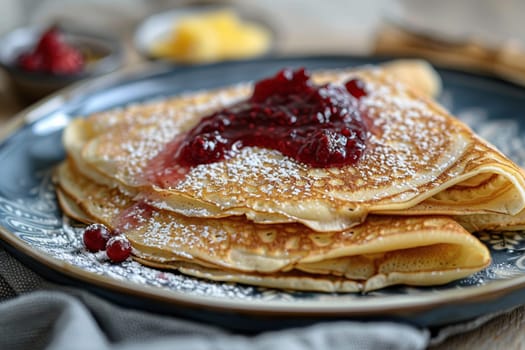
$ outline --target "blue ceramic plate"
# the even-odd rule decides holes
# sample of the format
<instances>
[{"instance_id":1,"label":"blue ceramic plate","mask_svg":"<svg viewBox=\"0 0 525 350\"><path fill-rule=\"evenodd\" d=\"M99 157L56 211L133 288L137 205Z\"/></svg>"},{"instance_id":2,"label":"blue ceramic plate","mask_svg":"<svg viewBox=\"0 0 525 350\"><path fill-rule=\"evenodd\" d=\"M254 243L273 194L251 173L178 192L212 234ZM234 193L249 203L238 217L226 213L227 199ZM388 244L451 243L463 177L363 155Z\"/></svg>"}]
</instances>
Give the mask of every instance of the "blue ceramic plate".
<instances>
[{"instance_id":1,"label":"blue ceramic plate","mask_svg":"<svg viewBox=\"0 0 525 350\"><path fill-rule=\"evenodd\" d=\"M363 295L289 292L227 283L215 283L142 266L134 262L113 265L82 249L79 226L62 215L57 205L51 178L52 168L65 157L61 141L61 130L71 118L146 100L155 99L197 89L205 89L269 76L284 66L305 66L312 69L344 67L367 63L376 63L375 59L344 57L311 57L303 58L269 59L173 69L159 67L129 76L113 75L78 86L57 95L21 113L0 145L0 238L7 249L35 270L58 282L81 286L121 304L149 310L184 316L242 330L257 330L299 325L326 319L397 319L424 326L436 326L465 320L484 314L523 303L525 295L525 232L479 233L481 240L491 249L493 264L483 271L454 283L432 288L396 287ZM447 70L440 70L445 86L440 101L480 134L521 165L525 167L525 102L525 89L498 80Z\"/></svg>"}]
</instances>

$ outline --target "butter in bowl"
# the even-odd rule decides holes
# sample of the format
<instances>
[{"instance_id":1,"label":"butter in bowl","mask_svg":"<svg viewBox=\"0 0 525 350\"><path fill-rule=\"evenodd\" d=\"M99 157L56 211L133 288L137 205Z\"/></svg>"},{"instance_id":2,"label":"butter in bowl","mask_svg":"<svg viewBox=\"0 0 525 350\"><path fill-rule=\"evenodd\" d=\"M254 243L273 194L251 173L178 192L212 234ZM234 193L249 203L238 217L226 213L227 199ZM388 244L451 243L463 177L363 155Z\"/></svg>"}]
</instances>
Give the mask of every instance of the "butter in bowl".
<instances>
[{"instance_id":1,"label":"butter in bowl","mask_svg":"<svg viewBox=\"0 0 525 350\"><path fill-rule=\"evenodd\" d=\"M238 11L230 8L203 8L197 7L172 10L149 17L138 28L135 37L135 44L140 53L149 58L165 60L183 64L198 64L229 60L238 60L252 58L267 54L271 50L275 36L269 26L260 20L242 14Z\"/></svg>"}]
</instances>

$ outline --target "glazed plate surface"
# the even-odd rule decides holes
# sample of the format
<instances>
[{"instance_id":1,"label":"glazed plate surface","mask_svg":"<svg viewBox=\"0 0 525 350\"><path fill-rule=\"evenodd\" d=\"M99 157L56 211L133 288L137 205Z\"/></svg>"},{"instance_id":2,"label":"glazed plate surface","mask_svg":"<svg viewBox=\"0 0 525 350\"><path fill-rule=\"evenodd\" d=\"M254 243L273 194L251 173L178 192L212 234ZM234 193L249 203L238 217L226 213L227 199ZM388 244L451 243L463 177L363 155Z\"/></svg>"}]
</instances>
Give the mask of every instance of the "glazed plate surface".
<instances>
[{"instance_id":1,"label":"glazed plate surface","mask_svg":"<svg viewBox=\"0 0 525 350\"><path fill-rule=\"evenodd\" d=\"M152 269L131 261L120 264L111 264L99 256L85 251L81 241L81 225L63 216L58 207L51 178L53 168L64 158L64 150L61 143L61 133L68 120L95 112L196 90L212 88L265 77L284 67L337 68L378 62L377 58L335 57L310 57L280 58L180 68L154 66L132 75L115 74L71 88L21 113L15 121L17 125L1 132L4 136L0 147L0 244L30 267L56 282L82 287L123 305L196 319L239 330L250 331L301 325L323 320L344 319L396 319L424 326L437 326L461 321L521 304L525 297L525 232L478 233L479 238L491 251L493 262L488 268L467 278L442 286L429 288L395 287L362 295L292 292L234 284L210 282L170 272ZM525 89L499 80L448 70L439 70L444 83L444 90L440 98L441 103L521 166L525 166Z\"/></svg>"}]
</instances>

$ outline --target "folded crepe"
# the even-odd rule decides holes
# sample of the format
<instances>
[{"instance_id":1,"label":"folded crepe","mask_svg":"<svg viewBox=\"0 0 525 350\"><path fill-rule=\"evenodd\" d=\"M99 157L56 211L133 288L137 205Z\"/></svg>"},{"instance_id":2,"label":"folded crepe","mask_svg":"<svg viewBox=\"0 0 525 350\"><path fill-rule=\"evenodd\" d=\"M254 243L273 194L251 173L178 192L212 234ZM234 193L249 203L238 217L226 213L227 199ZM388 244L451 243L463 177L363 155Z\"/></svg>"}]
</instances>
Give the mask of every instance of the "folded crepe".
<instances>
[{"instance_id":1,"label":"folded crepe","mask_svg":"<svg viewBox=\"0 0 525 350\"><path fill-rule=\"evenodd\" d=\"M525 227L525 176L515 164L428 98L437 93L441 85L436 73L427 64L403 60L377 67L315 72L313 76L316 84L330 82L338 84L357 77L365 83L369 95L359 99L371 121L365 155L353 165L331 168L313 168L273 150L247 146L227 160L194 166L176 183L149 182L148 172L159 156L169 151L173 140L190 130L204 116L248 98L252 92L251 83L210 91L196 92L162 101L131 106L74 120L64 131L64 143L69 158L56 171L58 198L64 213L83 222L101 222L125 234L132 243L134 259L151 267L174 269L191 276L277 288L331 292L353 292L373 290L396 284L421 285L441 284L467 276L486 267L490 262L489 251L469 231Z\"/></svg>"},{"instance_id":2,"label":"folded crepe","mask_svg":"<svg viewBox=\"0 0 525 350\"><path fill-rule=\"evenodd\" d=\"M368 95L359 100L373 124L369 129L366 152L356 164L334 168L312 168L274 150L252 147L243 148L235 155L223 161L195 166L178 182L151 183L146 175L159 155L168 152L172 141L196 125L202 117L246 99L252 92L252 84L245 84L175 97L164 101L127 107L74 120L64 131L65 148L81 174L100 184L119 189L128 196L145 201L158 208L191 217L212 218L243 216L256 223L301 223L316 231L328 232L345 230L364 222L368 214L427 215L517 214L525 208L525 178L514 163L427 97L399 81L427 81L417 88L431 92L439 88L435 72L426 66L401 63L382 67L366 67L353 70L316 71L312 77L317 84L329 82L339 84L357 77L365 83Z\"/></svg>"},{"instance_id":3,"label":"folded crepe","mask_svg":"<svg viewBox=\"0 0 525 350\"><path fill-rule=\"evenodd\" d=\"M134 258L143 264L159 268L175 269L185 274L213 280L245 283L254 285L287 289L329 292L353 292L373 290L396 284L421 285L437 285L467 276L487 266L491 262L487 248L452 219L446 217L430 216L415 217L369 216L365 222L353 228L336 232L316 232L300 224L257 224L240 217L211 218L207 219L187 217L170 211L155 208L143 202L136 202L116 189L95 183L76 170L73 162L69 160L59 166L56 173L60 204L66 214L84 222L104 223L117 231L124 232L132 244Z\"/></svg>"}]
</instances>

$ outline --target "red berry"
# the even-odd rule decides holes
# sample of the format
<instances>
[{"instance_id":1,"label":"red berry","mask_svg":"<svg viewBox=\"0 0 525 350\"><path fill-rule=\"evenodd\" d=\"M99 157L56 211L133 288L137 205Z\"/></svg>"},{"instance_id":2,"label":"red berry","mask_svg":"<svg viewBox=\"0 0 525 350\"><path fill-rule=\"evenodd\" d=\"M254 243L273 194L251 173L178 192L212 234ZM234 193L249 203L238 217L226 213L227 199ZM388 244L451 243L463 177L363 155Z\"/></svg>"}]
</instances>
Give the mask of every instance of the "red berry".
<instances>
[{"instance_id":1,"label":"red berry","mask_svg":"<svg viewBox=\"0 0 525 350\"><path fill-rule=\"evenodd\" d=\"M100 251L106 249L106 245L111 235L111 231L103 224L91 224L84 230L83 239L84 244L87 249L92 252Z\"/></svg>"},{"instance_id":2,"label":"red berry","mask_svg":"<svg viewBox=\"0 0 525 350\"><path fill-rule=\"evenodd\" d=\"M47 70L54 74L70 74L75 73L81 71L84 63L83 57L76 49L68 47L62 47L62 48L51 53L47 57L46 65Z\"/></svg>"},{"instance_id":3,"label":"red berry","mask_svg":"<svg viewBox=\"0 0 525 350\"><path fill-rule=\"evenodd\" d=\"M359 79L353 79L348 81L345 85L346 88L351 95L358 99L359 99L364 96L368 95L364 82Z\"/></svg>"},{"instance_id":4,"label":"red berry","mask_svg":"<svg viewBox=\"0 0 525 350\"><path fill-rule=\"evenodd\" d=\"M203 163L204 164L214 162L220 160L223 156L228 141L221 137L217 131L213 133L207 133L198 135L187 145L182 150L183 154L181 154L190 165L193 162Z\"/></svg>"},{"instance_id":5,"label":"red berry","mask_svg":"<svg viewBox=\"0 0 525 350\"><path fill-rule=\"evenodd\" d=\"M43 56L35 52L33 53L28 52L20 55L17 59L17 66L27 71L40 71L43 67Z\"/></svg>"},{"instance_id":6,"label":"red berry","mask_svg":"<svg viewBox=\"0 0 525 350\"><path fill-rule=\"evenodd\" d=\"M106 252L108 257L111 261L116 263L121 262L125 260L130 256L132 249L131 245L128 239L124 235L112 236L107 243Z\"/></svg>"},{"instance_id":7,"label":"red berry","mask_svg":"<svg viewBox=\"0 0 525 350\"><path fill-rule=\"evenodd\" d=\"M47 55L52 53L58 50L64 46L64 44L62 41L60 33L56 27L52 27L45 31L40 38L36 48L36 52Z\"/></svg>"},{"instance_id":8,"label":"red berry","mask_svg":"<svg viewBox=\"0 0 525 350\"><path fill-rule=\"evenodd\" d=\"M20 55L16 63L19 67L27 71L32 71L47 72L55 74L71 74L76 73L82 70L85 64L84 59L80 51L63 41L60 33L57 28L53 27L42 34L33 52L29 51Z\"/></svg>"}]
</instances>

